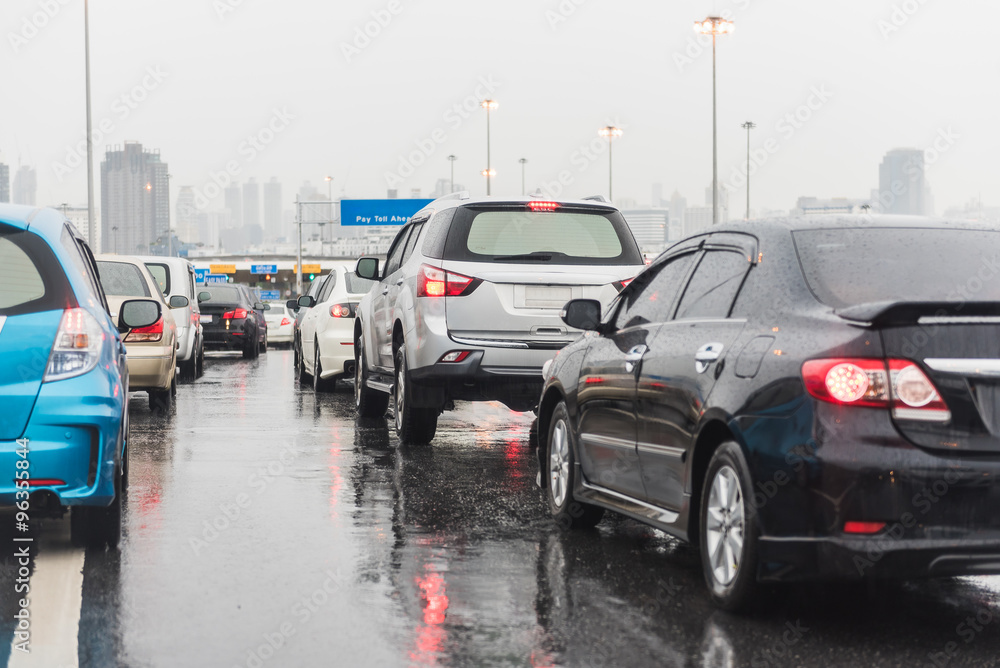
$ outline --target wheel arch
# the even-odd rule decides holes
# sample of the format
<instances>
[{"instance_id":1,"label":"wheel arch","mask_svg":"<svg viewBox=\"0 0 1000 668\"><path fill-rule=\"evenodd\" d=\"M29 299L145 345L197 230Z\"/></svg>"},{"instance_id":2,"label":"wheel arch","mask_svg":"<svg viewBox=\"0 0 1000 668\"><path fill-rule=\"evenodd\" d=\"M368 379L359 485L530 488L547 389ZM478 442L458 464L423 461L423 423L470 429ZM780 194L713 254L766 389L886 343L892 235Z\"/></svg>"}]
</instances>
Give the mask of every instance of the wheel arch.
<instances>
[{"instance_id":1,"label":"wheel arch","mask_svg":"<svg viewBox=\"0 0 1000 668\"><path fill-rule=\"evenodd\" d=\"M687 487L690 491L690 507L688 517L688 540L693 544L698 544L699 538L701 499L705 475L713 455L722 444L728 441L733 441L738 444L746 457L746 448L740 436L726 416L714 415L705 419L699 430L692 453L692 458Z\"/></svg>"},{"instance_id":2,"label":"wheel arch","mask_svg":"<svg viewBox=\"0 0 1000 668\"><path fill-rule=\"evenodd\" d=\"M565 395L561 387L557 385L552 385L546 389L539 403L538 412L537 444L536 455L540 466L543 471L548 444L547 442L551 413L559 402L565 400Z\"/></svg>"}]
</instances>

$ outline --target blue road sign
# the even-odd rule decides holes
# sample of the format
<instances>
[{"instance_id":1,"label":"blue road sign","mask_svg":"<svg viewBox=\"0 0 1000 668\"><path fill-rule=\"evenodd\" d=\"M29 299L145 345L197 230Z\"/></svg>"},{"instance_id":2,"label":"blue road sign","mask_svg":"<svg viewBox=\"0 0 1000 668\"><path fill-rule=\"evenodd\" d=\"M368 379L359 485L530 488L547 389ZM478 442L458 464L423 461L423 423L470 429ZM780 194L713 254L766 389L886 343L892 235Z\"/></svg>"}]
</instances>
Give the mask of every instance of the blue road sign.
<instances>
[{"instance_id":1,"label":"blue road sign","mask_svg":"<svg viewBox=\"0 0 1000 668\"><path fill-rule=\"evenodd\" d=\"M263 275L264 274L272 274L277 273L277 264L260 264L258 265L251 265L251 273Z\"/></svg>"},{"instance_id":2,"label":"blue road sign","mask_svg":"<svg viewBox=\"0 0 1000 668\"><path fill-rule=\"evenodd\" d=\"M280 290L261 290L260 295L261 301L279 301L281 298L281 294Z\"/></svg>"},{"instance_id":3,"label":"blue road sign","mask_svg":"<svg viewBox=\"0 0 1000 668\"><path fill-rule=\"evenodd\" d=\"M346 199L341 201L341 226L404 225L418 211L434 200L427 199L390 199L368 200L352 200Z\"/></svg>"},{"instance_id":4,"label":"blue road sign","mask_svg":"<svg viewBox=\"0 0 1000 668\"><path fill-rule=\"evenodd\" d=\"M207 284L224 284L229 282L229 276L224 274L207 274L205 278Z\"/></svg>"},{"instance_id":5,"label":"blue road sign","mask_svg":"<svg viewBox=\"0 0 1000 668\"><path fill-rule=\"evenodd\" d=\"M196 282L200 284L205 284L206 276L209 275L210 271L209 269L205 269L195 268L194 273L195 271Z\"/></svg>"}]
</instances>

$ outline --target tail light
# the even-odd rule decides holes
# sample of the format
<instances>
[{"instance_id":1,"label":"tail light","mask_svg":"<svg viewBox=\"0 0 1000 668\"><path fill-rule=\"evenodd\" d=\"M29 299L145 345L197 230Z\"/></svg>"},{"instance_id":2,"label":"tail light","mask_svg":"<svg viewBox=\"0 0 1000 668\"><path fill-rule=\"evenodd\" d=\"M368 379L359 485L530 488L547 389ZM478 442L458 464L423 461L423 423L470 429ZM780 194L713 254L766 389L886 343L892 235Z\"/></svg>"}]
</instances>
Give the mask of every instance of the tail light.
<instances>
[{"instance_id":1,"label":"tail light","mask_svg":"<svg viewBox=\"0 0 1000 668\"><path fill-rule=\"evenodd\" d=\"M424 264L420 268L417 275L417 297L463 296L471 293L481 281L473 278Z\"/></svg>"},{"instance_id":2,"label":"tail light","mask_svg":"<svg viewBox=\"0 0 1000 668\"><path fill-rule=\"evenodd\" d=\"M801 370L807 390L816 399L843 405L891 408L893 417L899 419L932 422L948 422L951 418L950 411L932 382L917 364L903 359L836 358L807 361Z\"/></svg>"},{"instance_id":3,"label":"tail light","mask_svg":"<svg viewBox=\"0 0 1000 668\"><path fill-rule=\"evenodd\" d=\"M83 375L93 369L99 361L104 335L97 320L86 310L79 308L65 310L56 334L44 377L44 382L55 381Z\"/></svg>"},{"instance_id":4,"label":"tail light","mask_svg":"<svg viewBox=\"0 0 1000 668\"><path fill-rule=\"evenodd\" d=\"M612 284L616 289L619 292L623 291L634 279L636 277L631 277L633 278L623 279L619 281L616 281Z\"/></svg>"},{"instance_id":5,"label":"tail light","mask_svg":"<svg viewBox=\"0 0 1000 668\"><path fill-rule=\"evenodd\" d=\"M464 361L471 353L471 351L464 350L462 351L452 351L442 356L439 362L446 363L455 363Z\"/></svg>"},{"instance_id":6,"label":"tail light","mask_svg":"<svg viewBox=\"0 0 1000 668\"><path fill-rule=\"evenodd\" d=\"M224 312L223 319L245 319L248 315L248 310L241 308L237 308L236 310Z\"/></svg>"},{"instance_id":7,"label":"tail light","mask_svg":"<svg viewBox=\"0 0 1000 668\"><path fill-rule=\"evenodd\" d=\"M552 212L558 209L560 206L557 202L547 201L530 201L527 205L529 209L535 212Z\"/></svg>"},{"instance_id":8,"label":"tail light","mask_svg":"<svg viewBox=\"0 0 1000 668\"><path fill-rule=\"evenodd\" d=\"M291 320L287 317L283 317L281 321L279 326L282 327L287 326L292 324Z\"/></svg>"},{"instance_id":9,"label":"tail light","mask_svg":"<svg viewBox=\"0 0 1000 668\"><path fill-rule=\"evenodd\" d=\"M131 342L135 343L144 342L159 342L162 338L164 327L164 320L162 316L157 322L148 327L132 329L124 340L127 343Z\"/></svg>"},{"instance_id":10,"label":"tail light","mask_svg":"<svg viewBox=\"0 0 1000 668\"><path fill-rule=\"evenodd\" d=\"M881 531L886 527L886 522L851 521L847 521L844 525L844 533L853 534L871 535Z\"/></svg>"},{"instance_id":11,"label":"tail light","mask_svg":"<svg viewBox=\"0 0 1000 668\"><path fill-rule=\"evenodd\" d=\"M336 304L330 307L330 316L337 318L351 318L355 317L355 305L348 303L344 304Z\"/></svg>"}]
</instances>

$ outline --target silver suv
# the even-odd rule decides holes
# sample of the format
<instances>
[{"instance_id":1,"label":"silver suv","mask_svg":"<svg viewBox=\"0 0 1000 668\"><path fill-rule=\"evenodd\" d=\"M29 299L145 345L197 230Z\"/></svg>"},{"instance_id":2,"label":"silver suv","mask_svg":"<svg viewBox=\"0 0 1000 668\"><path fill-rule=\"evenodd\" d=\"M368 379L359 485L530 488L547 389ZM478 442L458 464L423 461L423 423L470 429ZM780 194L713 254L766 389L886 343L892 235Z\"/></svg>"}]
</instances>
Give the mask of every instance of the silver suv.
<instances>
[{"instance_id":1,"label":"silver suv","mask_svg":"<svg viewBox=\"0 0 1000 668\"><path fill-rule=\"evenodd\" d=\"M471 199L463 193L436 200L418 213L400 230L389 251L383 268L374 256L359 259L355 274L378 282L358 305L354 333L356 406L361 417L383 417L391 396L395 402L395 428L403 443L427 444L435 434L438 416L456 400L502 402L516 412L535 409L543 382L542 365L582 332L567 327L559 316L564 305L572 299L592 298L607 305L644 266L642 255L621 213L610 204L595 200L554 202L528 199Z\"/></svg>"}]
</instances>

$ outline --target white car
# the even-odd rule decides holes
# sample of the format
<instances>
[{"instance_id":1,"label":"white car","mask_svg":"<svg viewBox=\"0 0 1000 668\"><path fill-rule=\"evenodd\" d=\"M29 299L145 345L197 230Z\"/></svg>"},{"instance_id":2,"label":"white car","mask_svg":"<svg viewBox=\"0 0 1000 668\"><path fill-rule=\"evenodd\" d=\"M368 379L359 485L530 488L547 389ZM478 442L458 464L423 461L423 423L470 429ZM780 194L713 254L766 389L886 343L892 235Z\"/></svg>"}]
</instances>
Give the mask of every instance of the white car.
<instances>
[{"instance_id":1,"label":"white car","mask_svg":"<svg viewBox=\"0 0 1000 668\"><path fill-rule=\"evenodd\" d=\"M355 360L354 345L355 316L358 303L375 283L357 276L348 266L337 266L327 277L316 298L307 295L299 298L299 307L308 309L300 325L300 332L302 351L299 369L299 380L304 383L312 378L314 391L318 392L332 390L338 378L345 376L353 376Z\"/></svg>"},{"instance_id":2,"label":"white car","mask_svg":"<svg viewBox=\"0 0 1000 668\"><path fill-rule=\"evenodd\" d=\"M183 377L193 380L203 375L204 361L204 342L202 326L200 320L200 301L207 297L208 293L197 288L193 266L187 259L176 257L142 256L136 258L142 261L158 285L166 300L178 295L185 297L189 301L188 306L181 308L171 308L177 326L178 342L177 362Z\"/></svg>"},{"instance_id":3,"label":"white car","mask_svg":"<svg viewBox=\"0 0 1000 668\"><path fill-rule=\"evenodd\" d=\"M285 303L271 302L268 303L269 309L264 312L267 328L267 335L269 344L284 344L291 345L294 337L294 322L295 314L289 310Z\"/></svg>"}]
</instances>

